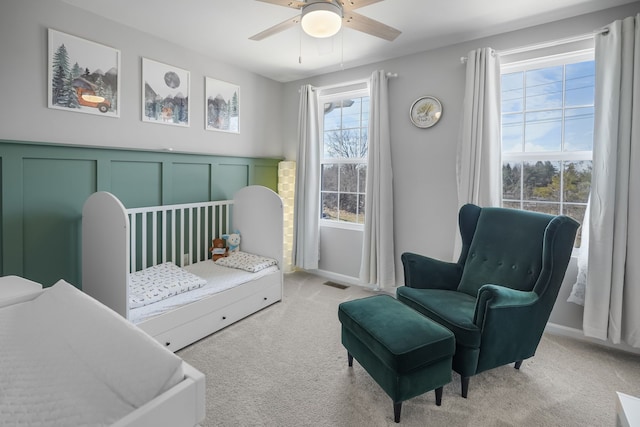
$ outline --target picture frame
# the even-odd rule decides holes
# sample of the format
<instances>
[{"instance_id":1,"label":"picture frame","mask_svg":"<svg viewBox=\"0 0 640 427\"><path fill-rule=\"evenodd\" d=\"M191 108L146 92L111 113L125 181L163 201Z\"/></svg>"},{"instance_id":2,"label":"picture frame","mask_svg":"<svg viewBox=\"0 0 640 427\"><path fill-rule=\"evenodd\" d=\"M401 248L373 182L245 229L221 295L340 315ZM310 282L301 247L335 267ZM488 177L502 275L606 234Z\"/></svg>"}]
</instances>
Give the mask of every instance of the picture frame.
<instances>
[{"instance_id":1,"label":"picture frame","mask_svg":"<svg viewBox=\"0 0 640 427\"><path fill-rule=\"evenodd\" d=\"M105 117L120 117L120 110L119 105L120 97L121 55L120 50L49 28L48 33L48 108L97 115Z\"/></svg>"},{"instance_id":2,"label":"picture frame","mask_svg":"<svg viewBox=\"0 0 640 427\"><path fill-rule=\"evenodd\" d=\"M205 129L240 134L240 87L235 84L215 79L209 77L205 77Z\"/></svg>"},{"instance_id":3,"label":"picture frame","mask_svg":"<svg viewBox=\"0 0 640 427\"><path fill-rule=\"evenodd\" d=\"M142 58L142 121L146 122L186 127L190 127L190 71L146 58Z\"/></svg>"},{"instance_id":4,"label":"picture frame","mask_svg":"<svg viewBox=\"0 0 640 427\"><path fill-rule=\"evenodd\" d=\"M410 117L411 121L416 127L423 128L429 128L437 124L441 117L443 111L441 102L436 97L430 96L422 96L413 103L410 109Z\"/></svg>"}]
</instances>

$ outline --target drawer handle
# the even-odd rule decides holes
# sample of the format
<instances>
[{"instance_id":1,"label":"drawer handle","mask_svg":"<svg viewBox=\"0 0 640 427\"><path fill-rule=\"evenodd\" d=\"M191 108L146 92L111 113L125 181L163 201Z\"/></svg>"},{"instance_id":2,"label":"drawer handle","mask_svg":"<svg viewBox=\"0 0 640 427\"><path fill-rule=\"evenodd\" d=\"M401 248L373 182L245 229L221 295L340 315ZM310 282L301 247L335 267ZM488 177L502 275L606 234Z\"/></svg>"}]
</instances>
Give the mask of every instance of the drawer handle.
<instances>
[{"instance_id":1,"label":"drawer handle","mask_svg":"<svg viewBox=\"0 0 640 427\"><path fill-rule=\"evenodd\" d=\"M222 320L226 320L226 316L222 316Z\"/></svg>"},{"instance_id":2,"label":"drawer handle","mask_svg":"<svg viewBox=\"0 0 640 427\"><path fill-rule=\"evenodd\" d=\"M171 345L171 343L169 342L165 342L165 346L167 346L167 347Z\"/></svg>"},{"instance_id":3,"label":"drawer handle","mask_svg":"<svg viewBox=\"0 0 640 427\"><path fill-rule=\"evenodd\" d=\"M269 298L266 297L264 297L263 300L265 301Z\"/></svg>"}]
</instances>

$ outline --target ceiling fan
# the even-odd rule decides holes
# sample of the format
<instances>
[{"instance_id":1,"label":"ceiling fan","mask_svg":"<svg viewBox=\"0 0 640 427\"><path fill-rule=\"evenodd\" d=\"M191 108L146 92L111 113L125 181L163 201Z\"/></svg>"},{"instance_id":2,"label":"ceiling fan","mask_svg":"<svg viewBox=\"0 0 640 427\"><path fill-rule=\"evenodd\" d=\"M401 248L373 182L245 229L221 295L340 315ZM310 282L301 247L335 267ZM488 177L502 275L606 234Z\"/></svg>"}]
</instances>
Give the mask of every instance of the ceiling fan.
<instances>
[{"instance_id":1,"label":"ceiling fan","mask_svg":"<svg viewBox=\"0 0 640 427\"><path fill-rule=\"evenodd\" d=\"M271 27L249 38L253 40L258 41L300 24L305 32L313 37L323 38L332 36L338 32L342 24L346 27L372 35L392 42L402 32L375 20L354 12L354 10L384 0L308 0L304 1L288 0L256 0L264 2L300 10L301 14Z\"/></svg>"}]
</instances>

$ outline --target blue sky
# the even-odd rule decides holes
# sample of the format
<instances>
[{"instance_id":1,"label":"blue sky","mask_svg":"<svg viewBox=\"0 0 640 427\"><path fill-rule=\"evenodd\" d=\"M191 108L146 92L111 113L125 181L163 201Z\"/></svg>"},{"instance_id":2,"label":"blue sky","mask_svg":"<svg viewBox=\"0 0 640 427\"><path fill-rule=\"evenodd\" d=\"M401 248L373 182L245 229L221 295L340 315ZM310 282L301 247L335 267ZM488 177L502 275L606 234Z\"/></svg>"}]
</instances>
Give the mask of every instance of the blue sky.
<instances>
[{"instance_id":1,"label":"blue sky","mask_svg":"<svg viewBox=\"0 0 640 427\"><path fill-rule=\"evenodd\" d=\"M595 77L595 61L588 61L564 66L564 80L565 86L563 91L563 65L502 75L503 146L505 151L514 152L528 152L569 151L591 150L593 137L593 96ZM564 147L562 147L562 107L564 103L565 111Z\"/></svg>"}]
</instances>

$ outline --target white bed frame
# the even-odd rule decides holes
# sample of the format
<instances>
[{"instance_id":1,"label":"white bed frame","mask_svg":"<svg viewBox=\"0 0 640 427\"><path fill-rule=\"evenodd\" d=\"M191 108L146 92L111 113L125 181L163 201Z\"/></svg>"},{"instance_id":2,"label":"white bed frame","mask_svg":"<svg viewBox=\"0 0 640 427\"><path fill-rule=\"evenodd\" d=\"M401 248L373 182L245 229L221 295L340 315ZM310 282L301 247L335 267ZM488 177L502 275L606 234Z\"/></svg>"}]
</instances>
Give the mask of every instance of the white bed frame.
<instances>
[{"instance_id":1,"label":"white bed frame","mask_svg":"<svg viewBox=\"0 0 640 427\"><path fill-rule=\"evenodd\" d=\"M260 186L247 186L235 193L233 201L220 201L128 209L110 192L97 192L91 195L84 204L82 226L82 290L128 319L128 283L129 273L170 260L180 266L190 263L211 262L209 250L212 238L238 229L241 234L240 250L276 259L280 270L138 323L139 327L174 352L282 299L283 223L282 199L270 189Z\"/></svg>"},{"instance_id":2,"label":"white bed frame","mask_svg":"<svg viewBox=\"0 0 640 427\"><path fill-rule=\"evenodd\" d=\"M184 379L173 387L133 411L110 426L113 427L154 427L164 425L179 427L190 427L199 426L206 418L206 392L205 375L187 363L183 361L182 366L184 374ZM40 289L31 291L11 300L0 300L0 307L32 300L47 290ZM23 281L22 286L36 283L23 278L15 276L5 276L13 280Z\"/></svg>"},{"instance_id":3,"label":"white bed frame","mask_svg":"<svg viewBox=\"0 0 640 427\"><path fill-rule=\"evenodd\" d=\"M206 401L205 394L206 390L205 375L183 361L182 366L185 375L184 380L114 423L110 427L154 427L162 425L180 427L194 427L205 421L206 415Z\"/></svg>"}]
</instances>

